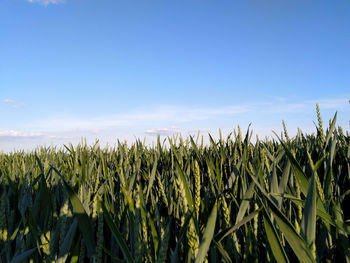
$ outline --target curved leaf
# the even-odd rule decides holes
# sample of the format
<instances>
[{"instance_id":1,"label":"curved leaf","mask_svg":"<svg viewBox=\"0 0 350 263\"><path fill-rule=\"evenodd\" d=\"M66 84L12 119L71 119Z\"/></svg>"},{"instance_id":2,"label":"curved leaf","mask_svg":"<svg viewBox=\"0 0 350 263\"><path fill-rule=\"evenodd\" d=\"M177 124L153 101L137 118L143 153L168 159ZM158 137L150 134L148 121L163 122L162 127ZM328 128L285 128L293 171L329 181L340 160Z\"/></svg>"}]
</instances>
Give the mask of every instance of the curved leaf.
<instances>
[{"instance_id":1,"label":"curved leaf","mask_svg":"<svg viewBox=\"0 0 350 263\"><path fill-rule=\"evenodd\" d=\"M195 263L203 263L208 252L210 245L211 242L213 238L215 228L217 215L217 202L215 202L215 204L211 212L207 222L206 228L205 228L202 240L200 244L198 254L195 260Z\"/></svg>"}]
</instances>

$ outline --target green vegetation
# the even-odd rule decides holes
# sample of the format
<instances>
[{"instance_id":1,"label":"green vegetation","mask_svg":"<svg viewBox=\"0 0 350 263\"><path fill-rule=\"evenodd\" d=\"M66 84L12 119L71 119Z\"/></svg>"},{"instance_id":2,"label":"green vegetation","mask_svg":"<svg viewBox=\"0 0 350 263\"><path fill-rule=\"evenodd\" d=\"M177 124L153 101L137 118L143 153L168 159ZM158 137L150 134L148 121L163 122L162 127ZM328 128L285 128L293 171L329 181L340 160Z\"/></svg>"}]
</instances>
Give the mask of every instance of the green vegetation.
<instances>
[{"instance_id":1,"label":"green vegetation","mask_svg":"<svg viewBox=\"0 0 350 263\"><path fill-rule=\"evenodd\" d=\"M249 128L243 140L240 128L225 139L214 140L210 137L210 146L198 142L198 138L167 138L168 148L159 138L156 147L146 147L140 140L129 147L120 141L114 149L101 149L97 143L92 146L80 145L76 147L68 146L63 149L42 148L32 153L18 152L0 155L0 262L224 262L350 262L349 227L349 212L345 210L350 191L350 135L344 135L341 127L336 127L336 115L325 131L317 106L318 119L317 134L307 135L299 131L296 137L290 139L286 130L277 140L251 142Z\"/></svg>"}]
</instances>

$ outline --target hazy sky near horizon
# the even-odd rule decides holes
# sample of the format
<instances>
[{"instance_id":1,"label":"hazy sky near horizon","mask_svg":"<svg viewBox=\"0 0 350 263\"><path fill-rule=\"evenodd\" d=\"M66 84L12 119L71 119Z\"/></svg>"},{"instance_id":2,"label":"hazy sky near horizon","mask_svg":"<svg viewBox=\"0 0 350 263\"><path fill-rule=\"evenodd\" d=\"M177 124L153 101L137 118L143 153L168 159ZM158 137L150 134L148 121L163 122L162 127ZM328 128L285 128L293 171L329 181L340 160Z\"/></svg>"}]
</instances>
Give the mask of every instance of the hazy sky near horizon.
<instances>
[{"instance_id":1,"label":"hazy sky near horizon","mask_svg":"<svg viewBox=\"0 0 350 263\"><path fill-rule=\"evenodd\" d=\"M307 132L314 132L316 119L315 104L319 102L325 125L338 110L338 124L349 130L350 108L350 1L311 1L297 0L275 1L267 0L227 1L170 1L150 0L146 1L92 0L1 0L0 8L0 150L31 149L38 145L60 145L70 142L78 142L85 136L90 142L97 138L112 145L119 139L133 141L136 137L152 141L157 134L168 135L180 132L185 136L200 130L202 134L215 133L221 128L226 135L239 125L245 130L249 123L259 136L272 135L272 130L280 131L284 119L291 134L295 134L298 127Z\"/></svg>"}]
</instances>

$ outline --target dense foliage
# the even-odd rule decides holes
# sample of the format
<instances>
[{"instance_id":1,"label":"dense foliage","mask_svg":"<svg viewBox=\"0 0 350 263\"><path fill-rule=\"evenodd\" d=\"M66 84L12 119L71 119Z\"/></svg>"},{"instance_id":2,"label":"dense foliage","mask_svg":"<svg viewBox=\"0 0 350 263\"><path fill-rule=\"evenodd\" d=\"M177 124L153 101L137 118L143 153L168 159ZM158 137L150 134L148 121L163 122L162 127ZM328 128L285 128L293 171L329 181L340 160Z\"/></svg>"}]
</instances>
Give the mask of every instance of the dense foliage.
<instances>
[{"instance_id":1,"label":"dense foliage","mask_svg":"<svg viewBox=\"0 0 350 263\"><path fill-rule=\"evenodd\" d=\"M158 143L153 147L146 147L140 140L130 146L119 141L115 148L103 149L97 144L89 146L82 143L76 147L68 146L63 149L41 148L31 153L19 152L0 154L0 262L205 262L350 262L349 227L349 213L345 208L350 190L350 136L335 125L336 116L324 132L318 110L317 134L307 135L300 132L293 138L289 138L286 128L283 135L275 136L276 140L251 142L249 128L243 139L240 128L227 138L214 141L210 136L210 146L199 142L197 138L168 138L165 145L158 137Z\"/></svg>"}]
</instances>

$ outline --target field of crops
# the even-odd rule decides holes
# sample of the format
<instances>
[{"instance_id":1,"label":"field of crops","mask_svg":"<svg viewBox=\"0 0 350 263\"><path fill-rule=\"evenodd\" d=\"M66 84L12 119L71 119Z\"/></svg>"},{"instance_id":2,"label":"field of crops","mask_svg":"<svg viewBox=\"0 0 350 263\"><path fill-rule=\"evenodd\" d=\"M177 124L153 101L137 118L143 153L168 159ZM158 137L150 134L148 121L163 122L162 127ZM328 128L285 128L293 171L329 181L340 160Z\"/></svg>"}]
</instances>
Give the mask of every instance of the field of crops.
<instances>
[{"instance_id":1,"label":"field of crops","mask_svg":"<svg viewBox=\"0 0 350 263\"><path fill-rule=\"evenodd\" d=\"M200 138L169 137L165 144L160 138L154 147L147 147L140 140L129 146L125 143L119 143L113 148L103 149L97 144L88 146L83 143L76 147L68 146L62 149L41 148L31 153L19 152L0 154L0 262L279 262L350 262L349 213L346 209L350 191L350 136L336 126L336 115L325 129L318 109L318 121L315 134L307 135L299 131L296 137L289 138L287 131L274 136L275 140L261 140L251 143L251 132L242 133L239 127L228 137L214 141L210 136L210 145L205 145Z\"/></svg>"}]
</instances>

